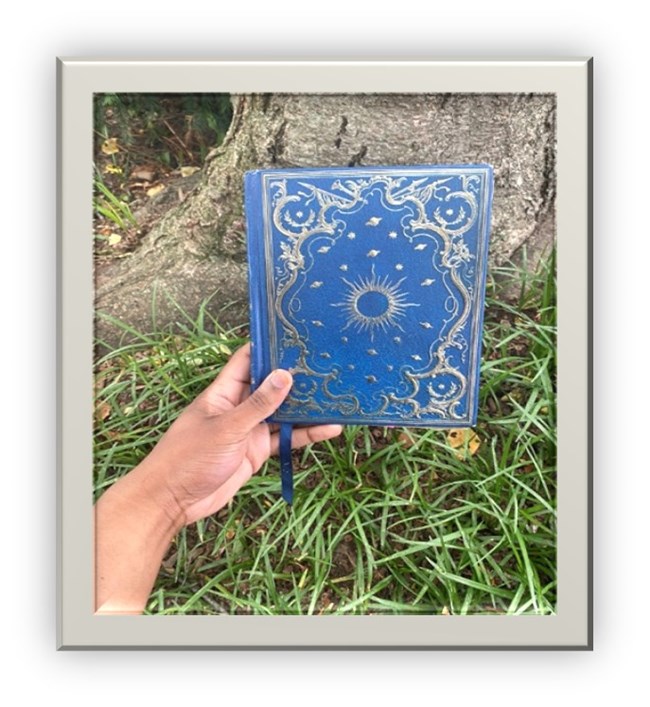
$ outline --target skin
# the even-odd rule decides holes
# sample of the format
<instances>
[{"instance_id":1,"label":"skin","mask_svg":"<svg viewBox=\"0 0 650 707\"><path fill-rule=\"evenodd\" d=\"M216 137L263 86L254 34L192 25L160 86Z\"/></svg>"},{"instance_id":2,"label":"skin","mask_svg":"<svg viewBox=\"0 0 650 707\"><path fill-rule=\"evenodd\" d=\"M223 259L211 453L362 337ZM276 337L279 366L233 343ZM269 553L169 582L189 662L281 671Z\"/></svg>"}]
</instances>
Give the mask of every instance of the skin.
<instances>
[{"instance_id":1,"label":"skin","mask_svg":"<svg viewBox=\"0 0 650 707\"><path fill-rule=\"evenodd\" d=\"M101 614L140 614L144 610L163 559L174 537L181 528L220 510L279 447L279 433L263 421L272 414L287 396L292 386L291 373L280 369L272 372L254 393L250 395L250 346L246 345L236 352L215 380L178 417L151 452L139 465L109 488L95 504L96 570L96 613ZM297 429L293 432L292 446L297 447L332 438L342 432L340 425L322 425Z\"/></svg>"}]
</instances>

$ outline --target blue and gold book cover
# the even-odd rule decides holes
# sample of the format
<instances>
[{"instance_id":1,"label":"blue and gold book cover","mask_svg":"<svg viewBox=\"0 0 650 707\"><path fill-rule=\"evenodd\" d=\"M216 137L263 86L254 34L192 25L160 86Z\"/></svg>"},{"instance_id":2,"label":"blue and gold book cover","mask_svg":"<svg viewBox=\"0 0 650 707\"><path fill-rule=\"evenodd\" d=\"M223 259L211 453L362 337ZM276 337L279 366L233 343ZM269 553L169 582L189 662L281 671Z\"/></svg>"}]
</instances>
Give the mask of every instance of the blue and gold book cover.
<instances>
[{"instance_id":1,"label":"blue and gold book cover","mask_svg":"<svg viewBox=\"0 0 650 707\"><path fill-rule=\"evenodd\" d=\"M253 388L274 368L287 368L294 376L293 390L272 421L297 424L323 422L431 427L468 427L476 423L484 300L493 176L489 164L420 166L263 170L248 172L245 177L245 203L248 245Z\"/></svg>"}]
</instances>

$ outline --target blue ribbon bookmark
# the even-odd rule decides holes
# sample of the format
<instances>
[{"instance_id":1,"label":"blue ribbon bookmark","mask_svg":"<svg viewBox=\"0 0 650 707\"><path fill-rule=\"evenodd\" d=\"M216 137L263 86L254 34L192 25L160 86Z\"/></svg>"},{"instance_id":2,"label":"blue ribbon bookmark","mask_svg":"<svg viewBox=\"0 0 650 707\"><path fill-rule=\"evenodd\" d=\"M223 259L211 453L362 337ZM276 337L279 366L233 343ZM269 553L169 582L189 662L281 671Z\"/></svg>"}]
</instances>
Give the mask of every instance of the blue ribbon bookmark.
<instances>
[{"instance_id":1,"label":"blue ribbon bookmark","mask_svg":"<svg viewBox=\"0 0 650 707\"><path fill-rule=\"evenodd\" d=\"M282 494L283 499L290 505L293 501L293 480L291 450L291 442L293 425L290 423L281 423L279 433L279 447L281 476Z\"/></svg>"}]
</instances>

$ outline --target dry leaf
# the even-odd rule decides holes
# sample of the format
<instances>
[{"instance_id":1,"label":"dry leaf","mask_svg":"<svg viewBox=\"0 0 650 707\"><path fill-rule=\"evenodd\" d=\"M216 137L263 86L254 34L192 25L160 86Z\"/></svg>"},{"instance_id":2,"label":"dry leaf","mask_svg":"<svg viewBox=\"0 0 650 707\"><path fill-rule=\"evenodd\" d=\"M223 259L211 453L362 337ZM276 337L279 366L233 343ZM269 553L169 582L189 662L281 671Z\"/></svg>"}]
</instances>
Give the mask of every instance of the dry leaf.
<instances>
[{"instance_id":1,"label":"dry leaf","mask_svg":"<svg viewBox=\"0 0 650 707\"><path fill-rule=\"evenodd\" d=\"M117 144L117 138L108 138L102 143L101 150L104 154L108 155L117 154L120 150Z\"/></svg>"},{"instance_id":2,"label":"dry leaf","mask_svg":"<svg viewBox=\"0 0 650 707\"><path fill-rule=\"evenodd\" d=\"M398 436L398 442L407 448L412 447L417 444L417 438L413 433L408 430L403 430Z\"/></svg>"},{"instance_id":3,"label":"dry leaf","mask_svg":"<svg viewBox=\"0 0 650 707\"><path fill-rule=\"evenodd\" d=\"M163 192L167 187L163 184L159 184L147 189L146 193L149 198L152 198Z\"/></svg>"},{"instance_id":4,"label":"dry leaf","mask_svg":"<svg viewBox=\"0 0 650 707\"><path fill-rule=\"evenodd\" d=\"M111 412L111 405L107 402L101 402L96 406L95 413L96 420L99 422L103 421L108 418Z\"/></svg>"},{"instance_id":5,"label":"dry leaf","mask_svg":"<svg viewBox=\"0 0 650 707\"><path fill-rule=\"evenodd\" d=\"M197 172L200 171L200 168L195 166L187 166L185 167L181 167L180 169L180 173L183 178L185 178L191 176Z\"/></svg>"},{"instance_id":6,"label":"dry leaf","mask_svg":"<svg viewBox=\"0 0 650 707\"><path fill-rule=\"evenodd\" d=\"M446 605L442 607L441 614L442 615L446 616L450 615L450 612L447 606Z\"/></svg>"},{"instance_id":7,"label":"dry leaf","mask_svg":"<svg viewBox=\"0 0 650 707\"><path fill-rule=\"evenodd\" d=\"M108 238L108 245L110 246L114 246L121 242L122 238L122 236L118 234L112 232Z\"/></svg>"},{"instance_id":8,"label":"dry leaf","mask_svg":"<svg viewBox=\"0 0 650 707\"><path fill-rule=\"evenodd\" d=\"M470 456L474 456L480 447L481 441L476 432L470 428L453 429L447 433L447 438L448 442L451 447L456 450L454 455L460 460L466 460Z\"/></svg>"},{"instance_id":9,"label":"dry leaf","mask_svg":"<svg viewBox=\"0 0 650 707\"><path fill-rule=\"evenodd\" d=\"M133 170L130 175L132 179L142 180L147 182L151 182L155 179L156 173L155 169L147 167L138 167Z\"/></svg>"},{"instance_id":10,"label":"dry leaf","mask_svg":"<svg viewBox=\"0 0 650 707\"><path fill-rule=\"evenodd\" d=\"M123 172L122 168L120 166L112 164L113 163L108 163L104 168L104 173L113 174L122 174Z\"/></svg>"}]
</instances>

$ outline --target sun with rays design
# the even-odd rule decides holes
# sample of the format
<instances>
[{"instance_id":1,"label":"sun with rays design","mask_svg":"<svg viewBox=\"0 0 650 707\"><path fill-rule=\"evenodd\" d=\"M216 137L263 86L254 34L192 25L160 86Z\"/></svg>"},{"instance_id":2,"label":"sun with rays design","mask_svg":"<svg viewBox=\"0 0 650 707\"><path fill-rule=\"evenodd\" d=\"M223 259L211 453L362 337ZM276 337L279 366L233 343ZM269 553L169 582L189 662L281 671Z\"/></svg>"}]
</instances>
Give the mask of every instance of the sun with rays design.
<instances>
[{"instance_id":1,"label":"sun with rays design","mask_svg":"<svg viewBox=\"0 0 650 707\"><path fill-rule=\"evenodd\" d=\"M408 307L420 306L407 301L408 293L399 289L406 277L396 282L391 283L388 275L381 278L377 276L373 266L371 275L365 277L361 276L354 282L341 278L348 288L343 301L331 305L343 309L347 317L347 321L342 331L352 327L359 333L369 333L370 339L374 341L374 335L380 331L385 332L392 326L404 331L399 323L399 319L405 316Z\"/></svg>"}]
</instances>

